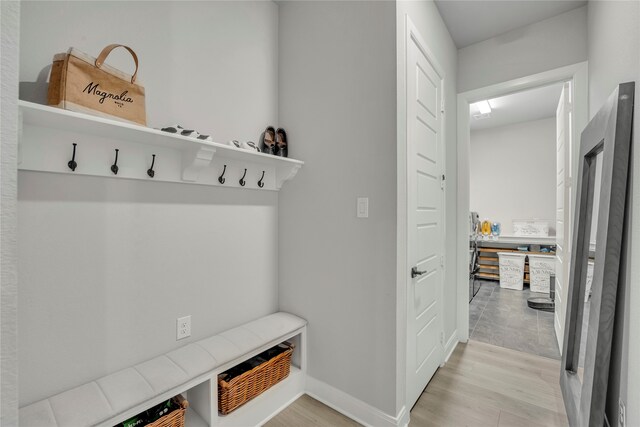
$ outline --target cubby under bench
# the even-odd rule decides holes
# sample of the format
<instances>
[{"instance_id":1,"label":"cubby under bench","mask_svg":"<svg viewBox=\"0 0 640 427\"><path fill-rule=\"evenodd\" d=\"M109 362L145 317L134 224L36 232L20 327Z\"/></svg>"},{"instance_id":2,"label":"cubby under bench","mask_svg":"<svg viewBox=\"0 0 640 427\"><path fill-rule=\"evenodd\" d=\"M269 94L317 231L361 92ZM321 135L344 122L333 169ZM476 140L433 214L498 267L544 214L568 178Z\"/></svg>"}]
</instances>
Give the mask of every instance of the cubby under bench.
<instances>
[{"instance_id":1,"label":"cubby under bench","mask_svg":"<svg viewBox=\"0 0 640 427\"><path fill-rule=\"evenodd\" d=\"M264 317L172 351L163 355L21 408L19 414L21 427L45 427L114 426L145 410L178 394L182 394L189 402L185 423L185 427L216 426L257 426L267 421L304 392L306 369L306 321L292 314L281 312ZM282 381L228 415L224 416L218 414L217 400L217 376L228 369L284 341L293 342L295 346L290 374Z\"/></svg>"}]
</instances>

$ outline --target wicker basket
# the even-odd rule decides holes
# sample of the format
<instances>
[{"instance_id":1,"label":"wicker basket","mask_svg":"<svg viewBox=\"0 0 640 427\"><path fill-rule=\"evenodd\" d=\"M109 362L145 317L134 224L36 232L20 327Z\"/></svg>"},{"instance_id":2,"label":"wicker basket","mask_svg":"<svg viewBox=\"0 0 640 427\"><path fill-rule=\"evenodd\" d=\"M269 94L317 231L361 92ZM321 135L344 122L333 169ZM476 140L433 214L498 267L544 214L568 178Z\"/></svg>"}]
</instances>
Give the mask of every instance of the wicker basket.
<instances>
[{"instance_id":1,"label":"wicker basket","mask_svg":"<svg viewBox=\"0 0 640 427\"><path fill-rule=\"evenodd\" d=\"M291 360L292 354L295 346L290 343L283 343L288 349L269 360L242 374L232 379L228 382L218 377L218 405L219 411L222 415L226 415L260 394L288 376L290 372Z\"/></svg>"},{"instance_id":2,"label":"wicker basket","mask_svg":"<svg viewBox=\"0 0 640 427\"><path fill-rule=\"evenodd\" d=\"M185 423L185 416L186 410L189 405L188 401L180 395L173 398L176 403L180 405L180 409L177 409L162 417L152 423L148 424L147 427L184 427Z\"/></svg>"}]
</instances>

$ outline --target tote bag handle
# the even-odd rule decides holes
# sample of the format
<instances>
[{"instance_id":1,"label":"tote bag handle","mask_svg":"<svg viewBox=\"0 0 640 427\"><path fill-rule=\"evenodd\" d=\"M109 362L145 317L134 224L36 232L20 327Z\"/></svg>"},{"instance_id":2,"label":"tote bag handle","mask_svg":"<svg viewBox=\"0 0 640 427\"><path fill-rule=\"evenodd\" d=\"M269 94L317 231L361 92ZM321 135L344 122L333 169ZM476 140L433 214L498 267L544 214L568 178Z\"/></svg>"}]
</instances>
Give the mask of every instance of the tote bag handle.
<instances>
[{"instance_id":1,"label":"tote bag handle","mask_svg":"<svg viewBox=\"0 0 640 427\"><path fill-rule=\"evenodd\" d=\"M112 50L118 47L122 47L129 51L132 56L134 60L135 66L135 70L132 76L131 81L132 84L135 83L136 78L138 69L138 59L136 53L129 47L124 45L116 44L110 44L103 49L95 61L95 66L100 69L109 54L110 54Z\"/></svg>"}]
</instances>

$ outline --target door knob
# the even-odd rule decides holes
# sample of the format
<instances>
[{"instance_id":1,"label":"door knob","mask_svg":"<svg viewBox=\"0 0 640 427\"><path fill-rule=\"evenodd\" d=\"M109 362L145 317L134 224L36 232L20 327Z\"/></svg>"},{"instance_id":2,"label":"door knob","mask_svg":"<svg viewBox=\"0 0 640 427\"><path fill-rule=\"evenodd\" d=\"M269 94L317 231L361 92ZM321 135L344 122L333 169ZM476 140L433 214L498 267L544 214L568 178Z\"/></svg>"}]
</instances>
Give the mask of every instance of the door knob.
<instances>
[{"instance_id":1,"label":"door knob","mask_svg":"<svg viewBox=\"0 0 640 427\"><path fill-rule=\"evenodd\" d=\"M411 270L411 277L414 278L422 275L426 273L426 271L419 271L414 265Z\"/></svg>"}]
</instances>

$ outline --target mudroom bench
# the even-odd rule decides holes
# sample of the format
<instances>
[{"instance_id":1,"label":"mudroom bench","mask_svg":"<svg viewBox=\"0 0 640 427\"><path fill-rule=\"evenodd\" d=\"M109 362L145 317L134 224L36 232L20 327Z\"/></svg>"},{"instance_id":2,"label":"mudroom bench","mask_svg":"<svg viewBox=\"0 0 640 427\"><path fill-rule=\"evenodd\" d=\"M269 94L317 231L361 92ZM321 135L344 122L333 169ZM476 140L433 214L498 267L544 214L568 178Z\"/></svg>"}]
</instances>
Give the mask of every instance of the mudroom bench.
<instances>
[{"instance_id":1,"label":"mudroom bench","mask_svg":"<svg viewBox=\"0 0 640 427\"><path fill-rule=\"evenodd\" d=\"M19 414L21 426L35 427L42 426L52 427L114 426L145 410L178 394L182 394L189 402L185 423L186 427L211 426L248 426L262 424L303 393L305 382L306 360L306 321L290 313L278 312L182 347L165 354L21 408ZM290 376L227 416L218 415L217 400L217 375L283 341L292 341L295 345Z\"/></svg>"}]
</instances>

